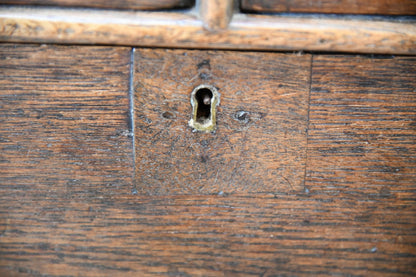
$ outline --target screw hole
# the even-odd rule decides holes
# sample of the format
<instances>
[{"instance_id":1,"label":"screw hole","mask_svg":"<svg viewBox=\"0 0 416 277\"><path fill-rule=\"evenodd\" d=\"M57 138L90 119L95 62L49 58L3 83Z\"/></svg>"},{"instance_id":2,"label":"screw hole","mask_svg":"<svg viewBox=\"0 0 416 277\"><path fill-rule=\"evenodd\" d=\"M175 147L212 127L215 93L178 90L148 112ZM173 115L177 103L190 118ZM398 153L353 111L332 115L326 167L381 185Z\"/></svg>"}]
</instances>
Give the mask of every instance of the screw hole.
<instances>
[{"instance_id":1,"label":"screw hole","mask_svg":"<svg viewBox=\"0 0 416 277\"><path fill-rule=\"evenodd\" d=\"M234 116L236 120L237 120L243 123L248 123L250 120L250 113L246 111L238 111Z\"/></svg>"},{"instance_id":2,"label":"screw hole","mask_svg":"<svg viewBox=\"0 0 416 277\"><path fill-rule=\"evenodd\" d=\"M169 111L165 111L167 112L162 113L162 117L167 119L171 119L175 118L175 114Z\"/></svg>"}]
</instances>

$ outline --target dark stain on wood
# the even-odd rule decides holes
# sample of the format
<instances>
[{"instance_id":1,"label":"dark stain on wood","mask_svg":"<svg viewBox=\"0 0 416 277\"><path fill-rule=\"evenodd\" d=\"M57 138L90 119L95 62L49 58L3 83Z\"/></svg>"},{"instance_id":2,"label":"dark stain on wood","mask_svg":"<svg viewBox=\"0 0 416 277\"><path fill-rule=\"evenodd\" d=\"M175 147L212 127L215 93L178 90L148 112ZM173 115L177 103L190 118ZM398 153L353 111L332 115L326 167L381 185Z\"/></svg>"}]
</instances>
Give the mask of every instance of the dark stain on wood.
<instances>
[{"instance_id":1,"label":"dark stain on wood","mask_svg":"<svg viewBox=\"0 0 416 277\"><path fill-rule=\"evenodd\" d=\"M158 50L142 49L136 52L135 89L136 151L136 189L142 194L158 195L227 193L236 192L277 192L302 190L304 178L310 59L309 55L299 56L282 54L209 51ZM220 95L220 104L217 108L217 130L213 133L193 132L188 123L192 115L190 96L193 89L202 84L210 85L218 88ZM162 115L168 112L175 115L173 121Z\"/></svg>"},{"instance_id":2,"label":"dark stain on wood","mask_svg":"<svg viewBox=\"0 0 416 277\"><path fill-rule=\"evenodd\" d=\"M243 11L250 12L303 13L315 13L350 14L362 14L385 15L416 15L416 1L412 0L397 0L393 1L387 0L364 0L360 1L352 0L322 0L318 1L308 0L241 0L241 7Z\"/></svg>"}]
</instances>

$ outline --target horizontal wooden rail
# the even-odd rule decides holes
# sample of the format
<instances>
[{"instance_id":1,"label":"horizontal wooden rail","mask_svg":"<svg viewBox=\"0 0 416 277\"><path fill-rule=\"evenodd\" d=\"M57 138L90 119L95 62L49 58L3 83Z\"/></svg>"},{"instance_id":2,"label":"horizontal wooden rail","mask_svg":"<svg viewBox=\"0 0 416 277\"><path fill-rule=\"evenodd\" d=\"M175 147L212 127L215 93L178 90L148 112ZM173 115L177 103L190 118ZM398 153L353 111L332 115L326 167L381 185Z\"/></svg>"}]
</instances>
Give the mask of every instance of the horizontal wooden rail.
<instances>
[{"instance_id":1,"label":"horizontal wooden rail","mask_svg":"<svg viewBox=\"0 0 416 277\"><path fill-rule=\"evenodd\" d=\"M194 48L273 50L335 51L340 52L371 53L402 54L416 54L416 25L412 22L366 20L361 17L354 18L312 17L234 14L227 29L219 30L208 30L194 9L188 12L148 12L93 10L61 8L2 6L0 10L0 41L7 42L83 44L121 45L151 47Z\"/></svg>"}]
</instances>

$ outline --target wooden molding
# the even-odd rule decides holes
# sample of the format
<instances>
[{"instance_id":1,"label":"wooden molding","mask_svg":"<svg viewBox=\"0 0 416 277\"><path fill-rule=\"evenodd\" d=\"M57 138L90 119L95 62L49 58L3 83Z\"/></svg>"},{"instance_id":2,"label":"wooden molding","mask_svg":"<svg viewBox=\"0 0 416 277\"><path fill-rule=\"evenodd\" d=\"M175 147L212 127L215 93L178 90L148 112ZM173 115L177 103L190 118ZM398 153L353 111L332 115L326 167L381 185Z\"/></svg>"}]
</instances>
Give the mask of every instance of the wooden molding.
<instances>
[{"instance_id":1,"label":"wooden molding","mask_svg":"<svg viewBox=\"0 0 416 277\"><path fill-rule=\"evenodd\" d=\"M227 28L228 25L231 20L233 13L233 0L200 0L200 14L205 26L210 30L214 30L223 29Z\"/></svg>"},{"instance_id":2,"label":"wooden molding","mask_svg":"<svg viewBox=\"0 0 416 277\"><path fill-rule=\"evenodd\" d=\"M129 9L140 10L153 10L164 9L183 8L187 8L191 7L195 2L191 0L114 0L110 1L106 0L96 0L92 1L78 0L0 0L0 4L20 5L51 6L81 7L94 8L112 9L125 10Z\"/></svg>"},{"instance_id":3,"label":"wooden molding","mask_svg":"<svg viewBox=\"0 0 416 277\"><path fill-rule=\"evenodd\" d=\"M110 45L122 45L146 47L238 49L285 51L290 50L351 52L360 53L416 54L416 26L411 22L366 20L361 17L354 19L349 18L281 16L239 14L234 15L227 29L210 31L206 29L194 10L187 12L146 12L94 10L43 7L33 8L25 7L5 6L0 8L0 42L11 42Z\"/></svg>"}]
</instances>

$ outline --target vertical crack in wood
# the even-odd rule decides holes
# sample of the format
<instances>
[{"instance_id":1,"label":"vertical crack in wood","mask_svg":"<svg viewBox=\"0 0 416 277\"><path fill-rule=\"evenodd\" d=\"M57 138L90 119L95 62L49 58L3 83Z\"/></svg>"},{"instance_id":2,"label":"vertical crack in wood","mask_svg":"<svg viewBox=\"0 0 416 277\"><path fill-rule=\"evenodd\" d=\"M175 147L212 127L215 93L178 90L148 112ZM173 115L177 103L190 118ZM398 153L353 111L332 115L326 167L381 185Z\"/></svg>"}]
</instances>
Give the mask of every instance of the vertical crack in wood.
<instances>
[{"instance_id":1,"label":"vertical crack in wood","mask_svg":"<svg viewBox=\"0 0 416 277\"><path fill-rule=\"evenodd\" d=\"M135 170L134 170L136 162L136 158L135 135L135 125L134 114L135 116L134 107L134 58L135 48L133 47L130 52L130 62L129 83L129 87L128 91L129 97L129 130L130 136L132 140L132 150L133 168L132 179L133 177L132 188L132 193L135 194L137 193L136 185L134 181L135 179Z\"/></svg>"},{"instance_id":2,"label":"vertical crack in wood","mask_svg":"<svg viewBox=\"0 0 416 277\"><path fill-rule=\"evenodd\" d=\"M309 189L305 186L306 182L308 166L308 160L309 140L309 136L310 116L311 94L312 87L313 67L314 55L311 55L310 63L309 76L309 80L308 99L307 112L306 133L306 139L305 160L304 174L303 183L304 191L305 193L309 192Z\"/></svg>"}]
</instances>

